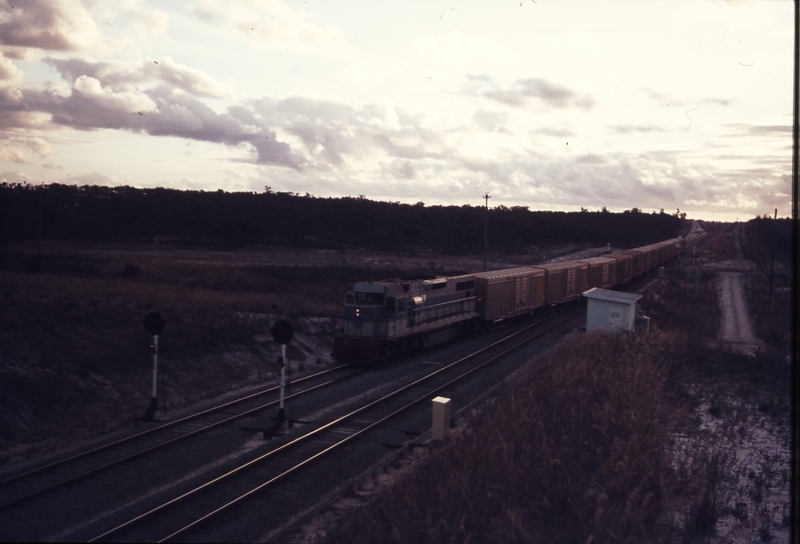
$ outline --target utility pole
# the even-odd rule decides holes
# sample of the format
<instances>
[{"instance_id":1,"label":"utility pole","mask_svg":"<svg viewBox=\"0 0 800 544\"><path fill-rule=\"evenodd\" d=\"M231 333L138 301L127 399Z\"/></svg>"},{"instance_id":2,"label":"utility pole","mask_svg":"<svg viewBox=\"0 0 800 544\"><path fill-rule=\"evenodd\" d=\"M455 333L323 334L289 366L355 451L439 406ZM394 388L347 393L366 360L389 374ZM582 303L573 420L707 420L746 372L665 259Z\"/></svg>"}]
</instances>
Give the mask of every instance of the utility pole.
<instances>
[{"instance_id":1,"label":"utility pole","mask_svg":"<svg viewBox=\"0 0 800 544\"><path fill-rule=\"evenodd\" d=\"M772 244L771 267L770 279L769 288L769 299L770 307L771 311L774 310L773 295L774 275L775 253L775 237L774 233L777 227L773 227ZM777 209L776 207L774 217L777 221Z\"/></svg>"},{"instance_id":2,"label":"utility pole","mask_svg":"<svg viewBox=\"0 0 800 544\"><path fill-rule=\"evenodd\" d=\"M483 197L485 200L485 213L484 236L484 259L483 257L484 265L484 272L487 271L487 259L488 237L488 199L492 197L486 192Z\"/></svg>"},{"instance_id":3,"label":"utility pole","mask_svg":"<svg viewBox=\"0 0 800 544\"><path fill-rule=\"evenodd\" d=\"M44 189L44 183L42 182L38 189L39 197L38 220L38 229L37 252L37 259L41 259L41 250L42 228L43 203Z\"/></svg>"}]
</instances>

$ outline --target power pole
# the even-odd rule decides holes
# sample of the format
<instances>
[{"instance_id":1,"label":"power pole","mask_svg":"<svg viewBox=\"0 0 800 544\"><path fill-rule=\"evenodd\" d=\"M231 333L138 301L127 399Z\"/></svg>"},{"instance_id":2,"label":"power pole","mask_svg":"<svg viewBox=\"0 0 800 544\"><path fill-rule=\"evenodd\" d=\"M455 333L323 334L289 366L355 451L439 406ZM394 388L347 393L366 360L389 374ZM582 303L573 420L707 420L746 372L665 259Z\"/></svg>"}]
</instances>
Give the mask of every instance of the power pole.
<instances>
[{"instance_id":1,"label":"power pole","mask_svg":"<svg viewBox=\"0 0 800 544\"><path fill-rule=\"evenodd\" d=\"M774 310L773 297L774 274L775 254L775 237L774 233L777 227L773 227L772 244L771 267L770 279L769 288L769 296L770 310ZM776 207L774 217L777 221L777 209Z\"/></svg>"},{"instance_id":2,"label":"power pole","mask_svg":"<svg viewBox=\"0 0 800 544\"><path fill-rule=\"evenodd\" d=\"M492 197L486 192L483 197L485 200L485 213L484 236L484 259L483 257L484 265L484 272L487 271L487 259L488 237L488 199Z\"/></svg>"},{"instance_id":3,"label":"power pole","mask_svg":"<svg viewBox=\"0 0 800 544\"><path fill-rule=\"evenodd\" d=\"M41 260L41 250L42 228L43 203L44 189L44 183L42 182L38 188L39 197L38 220L38 229L37 252L37 259Z\"/></svg>"}]
</instances>

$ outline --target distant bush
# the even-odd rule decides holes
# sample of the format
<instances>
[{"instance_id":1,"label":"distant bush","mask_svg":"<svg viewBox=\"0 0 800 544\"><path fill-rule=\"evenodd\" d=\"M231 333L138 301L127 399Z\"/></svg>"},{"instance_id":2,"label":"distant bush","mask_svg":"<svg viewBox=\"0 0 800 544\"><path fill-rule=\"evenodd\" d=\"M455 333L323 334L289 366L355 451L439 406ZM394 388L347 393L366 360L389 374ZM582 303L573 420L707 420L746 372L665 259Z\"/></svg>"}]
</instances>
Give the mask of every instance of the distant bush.
<instances>
[{"instance_id":1,"label":"distant bush","mask_svg":"<svg viewBox=\"0 0 800 544\"><path fill-rule=\"evenodd\" d=\"M388 251L434 250L455 253L482 253L485 210L482 206L431 206L371 201L363 197L321 198L290 193L210 192L152 188L14 184L0 183L0 201L6 202L5 221L0 222L0 249L4 257L12 243L35 240L40 231L43 240L94 242L125 242L134 240L183 245L226 248L265 244L289 247L331 248L363 248ZM496 206L489 210L488 245L494 253L522 252L533 246L570 243L611 244L620 247L634 247L678 236L686 223L674 215L641 213L637 208L621 213L532 211L525 207Z\"/></svg>"}]
</instances>

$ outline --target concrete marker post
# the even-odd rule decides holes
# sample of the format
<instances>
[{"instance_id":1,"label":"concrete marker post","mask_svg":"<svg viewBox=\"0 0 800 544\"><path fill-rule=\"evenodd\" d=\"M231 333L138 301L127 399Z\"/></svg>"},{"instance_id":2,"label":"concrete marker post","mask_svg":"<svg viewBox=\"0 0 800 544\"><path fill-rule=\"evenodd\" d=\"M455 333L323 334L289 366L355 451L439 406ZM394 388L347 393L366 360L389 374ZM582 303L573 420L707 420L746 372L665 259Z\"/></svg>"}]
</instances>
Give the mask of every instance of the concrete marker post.
<instances>
[{"instance_id":1,"label":"concrete marker post","mask_svg":"<svg viewBox=\"0 0 800 544\"><path fill-rule=\"evenodd\" d=\"M432 426L431 441L444 441L449 438L450 424L452 416L452 406L450 398L438 396L432 400Z\"/></svg>"}]
</instances>

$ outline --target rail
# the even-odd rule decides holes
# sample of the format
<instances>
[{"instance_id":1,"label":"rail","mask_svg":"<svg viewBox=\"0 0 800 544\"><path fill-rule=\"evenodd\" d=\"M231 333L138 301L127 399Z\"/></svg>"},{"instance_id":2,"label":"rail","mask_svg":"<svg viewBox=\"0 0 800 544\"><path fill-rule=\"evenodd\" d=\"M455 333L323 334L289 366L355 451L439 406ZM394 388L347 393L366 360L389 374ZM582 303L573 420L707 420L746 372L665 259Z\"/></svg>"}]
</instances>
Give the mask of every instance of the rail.
<instances>
[{"instance_id":1,"label":"rail","mask_svg":"<svg viewBox=\"0 0 800 544\"><path fill-rule=\"evenodd\" d=\"M188 438L253 414L277 404L280 400L258 401L259 397L277 392L280 386L271 386L264 389L198 412L159 425L135 434L24 472L0 481L0 512L12 506L83 479ZM297 384L316 379L349 365L339 365L296 379L293 383ZM331 384L334 380L329 380L306 388L288 396L295 397L310 393ZM249 401L256 401L257 405L247 407L232 415L226 411ZM215 418L197 428L196 419L208 416ZM173 428L179 428L183 425L185 429L172 433L167 433ZM168 434L161 438L156 437L157 433ZM217 418L218 413L223 417Z\"/></svg>"},{"instance_id":2,"label":"rail","mask_svg":"<svg viewBox=\"0 0 800 544\"><path fill-rule=\"evenodd\" d=\"M581 313L562 311L529 325L394 390L373 400L368 400L361 406L289 441L264 454L88 540L93 541L113 539L139 539L164 541L175 540L196 541L209 534L199 526L227 512L268 488L303 470L312 463L343 447L364 434L379 427L395 416L430 399L434 395L501 358ZM219 522L217 526L243 527L229 518L225 523ZM513 339L520 340L509 347L503 345ZM486 352L493 348L499 348L499 353ZM475 358L484 352L486 358ZM526 331L533 334L522 336Z\"/></svg>"}]
</instances>

